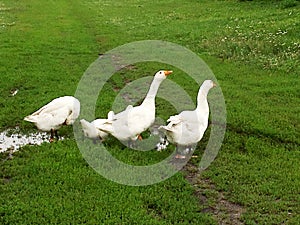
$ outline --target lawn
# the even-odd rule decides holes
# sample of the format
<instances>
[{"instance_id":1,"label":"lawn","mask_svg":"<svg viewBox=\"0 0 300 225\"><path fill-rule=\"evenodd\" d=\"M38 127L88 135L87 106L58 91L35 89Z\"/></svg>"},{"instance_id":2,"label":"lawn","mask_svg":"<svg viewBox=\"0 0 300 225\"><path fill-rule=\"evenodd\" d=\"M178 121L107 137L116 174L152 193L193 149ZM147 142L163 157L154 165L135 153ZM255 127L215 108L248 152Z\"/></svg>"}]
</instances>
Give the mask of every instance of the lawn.
<instances>
[{"instance_id":1,"label":"lawn","mask_svg":"<svg viewBox=\"0 0 300 225\"><path fill-rule=\"evenodd\" d=\"M7 160L7 153L1 153L0 169L0 224L219 224L300 224L300 196L300 137L299 103L300 91L300 2L292 0L248 1L229 0L197 1L142 1L138 0L120 1L80 1L0 0L0 105L0 131L18 126L23 133L35 131L33 124L22 121L24 117L56 97L66 95L74 95L81 77L92 62L101 54L126 43L144 40L164 40L184 46L202 58L212 70L222 90L226 102L227 118L225 138L217 157L209 167L201 173L196 169L209 138L210 128L194 152L200 157L191 159L187 167L165 181L147 186L128 186L112 182L96 173L85 160L78 148L71 127L61 128L60 133L65 139L51 144L45 143L40 146L26 146L14 154L12 160ZM96 117L106 116L115 98L126 84L142 77L151 76L161 68L175 70L168 79L180 85L195 101L199 86L178 68L157 62L140 62L116 72L104 86L97 101ZM174 147L170 145L167 150L161 152L153 151L141 152L128 149L111 136L103 145L118 159L133 165L149 165L167 158ZM157 98L157 116L166 119L177 111L167 101ZM13 89L20 90L15 96L10 96Z\"/></svg>"}]
</instances>

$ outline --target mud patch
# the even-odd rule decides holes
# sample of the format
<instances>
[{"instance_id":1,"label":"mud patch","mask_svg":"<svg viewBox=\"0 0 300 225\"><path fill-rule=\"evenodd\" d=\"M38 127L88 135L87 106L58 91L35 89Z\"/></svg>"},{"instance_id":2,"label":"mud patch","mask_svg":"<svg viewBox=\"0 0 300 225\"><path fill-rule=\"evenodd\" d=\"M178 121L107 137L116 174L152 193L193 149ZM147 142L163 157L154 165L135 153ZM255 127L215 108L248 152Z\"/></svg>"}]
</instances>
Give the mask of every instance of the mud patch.
<instances>
[{"instance_id":1,"label":"mud patch","mask_svg":"<svg viewBox=\"0 0 300 225\"><path fill-rule=\"evenodd\" d=\"M45 142L49 142L50 136L45 132L38 132L26 134L22 134L18 128L13 128L15 129L9 129L4 131L0 133L0 152L4 152L9 150L11 152L17 151L20 148L26 145L40 145Z\"/></svg>"}]
</instances>

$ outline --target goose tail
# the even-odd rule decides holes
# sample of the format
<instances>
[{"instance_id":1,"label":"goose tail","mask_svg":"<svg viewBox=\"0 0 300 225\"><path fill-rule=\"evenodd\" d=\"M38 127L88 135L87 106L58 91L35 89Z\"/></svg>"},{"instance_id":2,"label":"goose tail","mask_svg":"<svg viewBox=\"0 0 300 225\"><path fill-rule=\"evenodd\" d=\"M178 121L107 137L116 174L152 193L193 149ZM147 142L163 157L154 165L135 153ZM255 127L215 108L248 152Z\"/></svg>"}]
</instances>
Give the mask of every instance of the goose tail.
<instances>
[{"instance_id":1,"label":"goose tail","mask_svg":"<svg viewBox=\"0 0 300 225\"><path fill-rule=\"evenodd\" d=\"M35 123L36 121L37 123L37 118L34 116L30 115L28 116L27 116L23 119L26 121Z\"/></svg>"}]
</instances>

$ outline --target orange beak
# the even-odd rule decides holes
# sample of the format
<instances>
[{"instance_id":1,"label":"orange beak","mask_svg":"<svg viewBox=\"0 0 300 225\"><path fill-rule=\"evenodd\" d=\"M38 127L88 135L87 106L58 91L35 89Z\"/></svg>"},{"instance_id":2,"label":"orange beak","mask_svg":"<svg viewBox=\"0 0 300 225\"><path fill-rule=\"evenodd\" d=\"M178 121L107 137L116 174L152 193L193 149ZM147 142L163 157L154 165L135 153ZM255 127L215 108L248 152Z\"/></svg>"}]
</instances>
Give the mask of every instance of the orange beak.
<instances>
[{"instance_id":1,"label":"orange beak","mask_svg":"<svg viewBox=\"0 0 300 225\"><path fill-rule=\"evenodd\" d=\"M171 74L172 73L174 72L172 71L164 71L165 76L167 76Z\"/></svg>"}]
</instances>

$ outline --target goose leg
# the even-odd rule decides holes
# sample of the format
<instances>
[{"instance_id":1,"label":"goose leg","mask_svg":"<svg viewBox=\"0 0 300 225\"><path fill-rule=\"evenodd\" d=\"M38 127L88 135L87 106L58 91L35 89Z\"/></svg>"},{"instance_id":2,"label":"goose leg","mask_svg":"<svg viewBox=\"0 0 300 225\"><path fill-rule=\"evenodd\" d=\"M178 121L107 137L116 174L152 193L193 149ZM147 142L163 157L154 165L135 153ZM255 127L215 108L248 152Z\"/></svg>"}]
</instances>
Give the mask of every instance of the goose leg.
<instances>
[{"instance_id":1,"label":"goose leg","mask_svg":"<svg viewBox=\"0 0 300 225\"><path fill-rule=\"evenodd\" d=\"M51 144L54 140L54 131L52 128L50 131L50 137L49 141Z\"/></svg>"},{"instance_id":2,"label":"goose leg","mask_svg":"<svg viewBox=\"0 0 300 225\"><path fill-rule=\"evenodd\" d=\"M95 144L101 144L103 141L104 140L100 137L96 138L93 138L92 140L94 145Z\"/></svg>"},{"instance_id":3,"label":"goose leg","mask_svg":"<svg viewBox=\"0 0 300 225\"><path fill-rule=\"evenodd\" d=\"M127 145L127 147L132 148L132 141L130 140L128 140Z\"/></svg>"},{"instance_id":4,"label":"goose leg","mask_svg":"<svg viewBox=\"0 0 300 225\"><path fill-rule=\"evenodd\" d=\"M136 148L138 143L137 144L137 140L128 140L128 142L127 143L129 144L126 146L132 149L135 149Z\"/></svg>"},{"instance_id":5,"label":"goose leg","mask_svg":"<svg viewBox=\"0 0 300 225\"><path fill-rule=\"evenodd\" d=\"M56 130L54 131L56 139L59 140L59 138L58 131Z\"/></svg>"},{"instance_id":6,"label":"goose leg","mask_svg":"<svg viewBox=\"0 0 300 225\"><path fill-rule=\"evenodd\" d=\"M178 159L184 159L187 157L184 155L182 155L179 148L181 147L177 145L176 146L176 153L175 158Z\"/></svg>"}]
</instances>

